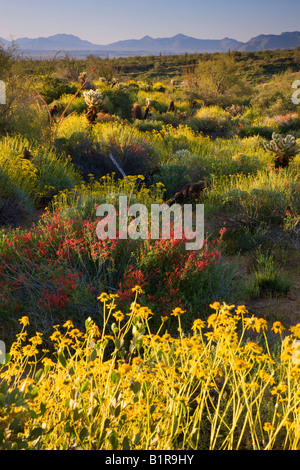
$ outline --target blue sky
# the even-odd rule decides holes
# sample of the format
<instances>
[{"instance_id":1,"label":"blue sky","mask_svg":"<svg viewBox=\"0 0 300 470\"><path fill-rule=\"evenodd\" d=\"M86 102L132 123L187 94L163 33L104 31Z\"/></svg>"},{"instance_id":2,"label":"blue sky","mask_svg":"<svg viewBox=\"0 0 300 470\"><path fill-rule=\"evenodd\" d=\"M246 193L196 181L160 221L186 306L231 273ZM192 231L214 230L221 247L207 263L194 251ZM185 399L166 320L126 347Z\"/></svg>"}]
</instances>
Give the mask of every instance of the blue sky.
<instances>
[{"instance_id":1,"label":"blue sky","mask_svg":"<svg viewBox=\"0 0 300 470\"><path fill-rule=\"evenodd\" d=\"M285 31L300 31L300 0L205 0L60 0L0 0L0 37L7 38L49 36L59 33L73 34L96 44L108 44L119 40L132 39L138 39L146 35L154 37L169 37L179 33L202 39L218 39L229 37L242 41L246 41L259 34L279 34Z\"/></svg>"}]
</instances>

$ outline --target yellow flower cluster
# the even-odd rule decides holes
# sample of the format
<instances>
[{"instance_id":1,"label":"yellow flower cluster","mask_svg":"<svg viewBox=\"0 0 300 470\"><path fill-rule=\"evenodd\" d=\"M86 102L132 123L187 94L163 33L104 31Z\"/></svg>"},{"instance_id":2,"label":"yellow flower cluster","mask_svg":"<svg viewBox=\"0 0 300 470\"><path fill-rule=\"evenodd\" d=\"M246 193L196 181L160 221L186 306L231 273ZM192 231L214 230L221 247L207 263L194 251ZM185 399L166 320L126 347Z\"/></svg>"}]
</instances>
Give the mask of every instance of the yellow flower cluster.
<instances>
[{"instance_id":1,"label":"yellow flower cluster","mask_svg":"<svg viewBox=\"0 0 300 470\"><path fill-rule=\"evenodd\" d=\"M267 343L267 325L264 319L250 315L244 305L236 306L218 302L211 304L213 312L206 320L195 318L190 331L174 336L165 331L155 333L150 332L148 321L153 315L151 309L134 301L128 315L116 309L114 294L101 293L98 298L103 305L105 326L100 328L89 318L86 322L86 332L80 332L69 319L61 326L55 325L50 338L54 345L54 352L38 351L43 342L40 333L28 339L25 328L29 323L28 317L21 317L22 330L10 351L11 360L0 374L0 386L4 381L8 384L5 393L18 389L29 395L34 390L34 398L26 406L26 416L19 398L10 408L0 409L0 420L7 429L18 413L22 413L26 424L22 436L32 448L53 449L77 448L88 449L177 449L201 449L203 445L210 449L237 449L249 446L249 436L252 448L270 449L277 445L277 430L280 429L282 448L297 448L300 444L300 397L298 389L300 370L297 357L293 356L298 350L298 326L290 328L292 334L281 341L281 354L271 353ZM178 307L171 312L170 319L180 325L185 311ZM276 321L270 329L281 337L284 327ZM137 296L143 292L139 285L132 290ZM40 429L40 437L36 441L33 429ZM161 328L166 324L164 315L161 319ZM109 324L110 314L117 323ZM29 404L32 412L28 413Z\"/></svg>"}]
</instances>

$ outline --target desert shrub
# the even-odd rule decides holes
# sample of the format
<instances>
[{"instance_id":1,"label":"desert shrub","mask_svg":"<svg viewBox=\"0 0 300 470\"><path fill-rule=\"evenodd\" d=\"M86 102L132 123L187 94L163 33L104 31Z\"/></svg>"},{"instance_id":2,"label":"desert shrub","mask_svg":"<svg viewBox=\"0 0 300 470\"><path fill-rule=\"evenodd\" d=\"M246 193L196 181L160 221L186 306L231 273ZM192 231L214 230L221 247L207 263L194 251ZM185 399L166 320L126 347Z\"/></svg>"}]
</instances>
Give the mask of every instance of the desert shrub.
<instances>
[{"instance_id":1,"label":"desert shrub","mask_svg":"<svg viewBox=\"0 0 300 470\"><path fill-rule=\"evenodd\" d=\"M256 265L251 279L246 284L246 293L250 298L272 296L287 295L290 290L292 285L289 279L288 279L281 274L280 269L274 258L273 253L263 252L259 248L256 258Z\"/></svg>"},{"instance_id":2,"label":"desert shrub","mask_svg":"<svg viewBox=\"0 0 300 470\"><path fill-rule=\"evenodd\" d=\"M288 113L290 114L282 115L278 115L271 118L265 118L266 122L268 122L270 126L273 126L274 130L275 130L281 133L287 133L291 131L296 131L300 129L300 118L299 114L295 113Z\"/></svg>"},{"instance_id":3,"label":"desert shrub","mask_svg":"<svg viewBox=\"0 0 300 470\"><path fill-rule=\"evenodd\" d=\"M176 298L180 305L191 305L193 313L210 300L214 292L218 291L224 293L224 274L226 270L212 268L219 262L220 254L217 243L209 242L204 249L191 252L186 250L184 240L163 240L158 242L147 240L116 239L101 240L97 237L96 230L98 221L96 217L85 219L80 216L88 212L88 207L80 201L75 211L72 206L64 211L44 215L43 222L35 226L28 232L17 229L1 238L0 251L2 282L0 288L2 301L1 320L5 327L5 334L8 341L17 324L16 314L32 314L32 327L43 332L49 331L57 321L64 321L70 317L79 327L84 319L83 312L89 311L90 315L99 315L97 302L93 301L92 295L95 290L108 288L119 292L122 302L130 302L131 284L137 277L141 280L145 279L145 292L159 319L160 313L169 308L168 303L173 305ZM175 272L169 273L168 266L171 261ZM199 290L192 297L192 292L197 284ZM232 275L233 269L227 271L226 278ZM113 204L115 195L111 194L110 200ZM90 203L91 195L85 202ZM225 290L229 292L229 282ZM145 197L149 197L145 189ZM98 204L102 200L98 197ZM94 202L94 215L96 210Z\"/></svg>"},{"instance_id":4,"label":"desert shrub","mask_svg":"<svg viewBox=\"0 0 300 470\"><path fill-rule=\"evenodd\" d=\"M151 180L152 175L156 172L158 165L158 156L150 139L133 127L116 123L106 124L96 126L94 130L94 138L106 155L112 154L126 175L143 175Z\"/></svg>"},{"instance_id":5,"label":"desert shrub","mask_svg":"<svg viewBox=\"0 0 300 470\"><path fill-rule=\"evenodd\" d=\"M38 171L34 164L23 158L22 152L11 148L9 140L4 138L0 144L0 167L1 171L0 176L0 197L5 198L12 198L17 200L26 211L30 212L34 209L35 201L38 196L37 192L38 184Z\"/></svg>"},{"instance_id":6,"label":"desert shrub","mask_svg":"<svg viewBox=\"0 0 300 470\"><path fill-rule=\"evenodd\" d=\"M166 189L166 199L171 198L175 193L181 189L187 184L191 182L188 176L184 170L184 166L175 163L173 164L163 164L159 170L158 174L154 175L153 182L159 182L163 183Z\"/></svg>"},{"instance_id":7,"label":"desert shrub","mask_svg":"<svg viewBox=\"0 0 300 470\"><path fill-rule=\"evenodd\" d=\"M251 100L251 104L253 108L259 111L261 115L272 117L278 115L283 115L290 113L297 112L297 106L292 101L292 82L298 77L287 72L275 76L270 80L256 86L254 95Z\"/></svg>"},{"instance_id":8,"label":"desert shrub","mask_svg":"<svg viewBox=\"0 0 300 470\"><path fill-rule=\"evenodd\" d=\"M130 264L125 272L123 281L119 292L121 308L126 309L128 304L132 299L131 291L135 284L139 283L144 292L141 302L151 308L155 316L152 320L155 326L159 326L158 320L161 315L166 315L178 306L189 311L182 324L183 328L189 328L193 320L200 312L203 317L208 313L208 306L217 291L222 298L232 295L233 289L232 280L236 272L236 267L227 265L221 258L220 240L209 242L205 240L203 249L187 252L185 245L186 239L176 240L171 233L170 240L151 241L141 247L137 255L139 261L136 266ZM166 324L169 332L174 331L170 322ZM171 271L168 266L174 266Z\"/></svg>"},{"instance_id":9,"label":"desert shrub","mask_svg":"<svg viewBox=\"0 0 300 470\"><path fill-rule=\"evenodd\" d=\"M131 120L132 116L132 111L133 105L137 100L135 95L119 88L108 88L108 87L101 90L104 97L102 105L102 110L112 115L115 115L123 119Z\"/></svg>"},{"instance_id":10,"label":"desert shrub","mask_svg":"<svg viewBox=\"0 0 300 470\"><path fill-rule=\"evenodd\" d=\"M82 182L70 190L63 190L54 197L53 205L53 209L67 216L85 219L90 219L95 220L95 208L98 204L106 202L113 204L117 203L119 195L128 196L128 204L140 203L148 206L152 203L160 204L163 200L164 188L162 184L158 183L147 188L142 175L136 176L129 176L125 178L117 179L115 173L103 177L99 180L94 179L92 176L88 182Z\"/></svg>"},{"instance_id":11,"label":"desert shrub","mask_svg":"<svg viewBox=\"0 0 300 470\"><path fill-rule=\"evenodd\" d=\"M26 139L19 136L3 138L0 142L0 158L2 175L2 196L7 197L13 196L23 206L25 210L31 211L40 204L42 199L49 202L53 195L59 191L67 188L71 189L80 179L79 175L75 170L70 160L63 154L58 154L34 141L30 142ZM24 158L23 151L26 146L30 150L32 157L30 160Z\"/></svg>"},{"instance_id":12,"label":"desert shrub","mask_svg":"<svg viewBox=\"0 0 300 470\"><path fill-rule=\"evenodd\" d=\"M278 172L272 169L260 171L253 175L235 175L212 180L211 190L204 194L204 202L207 214L214 214L221 227L227 227L227 237L235 237L244 244L249 241L248 249L252 247L257 243L267 240L271 241L283 235L285 213L291 208L297 212L299 208L299 177L293 170ZM282 240L282 243L288 243L288 240Z\"/></svg>"},{"instance_id":13,"label":"desert shrub","mask_svg":"<svg viewBox=\"0 0 300 470\"><path fill-rule=\"evenodd\" d=\"M134 124L134 125L139 131L144 132L150 132L154 130L158 132L162 130L164 124L162 121L162 120L153 119L149 120L136 121Z\"/></svg>"},{"instance_id":14,"label":"desert shrub","mask_svg":"<svg viewBox=\"0 0 300 470\"><path fill-rule=\"evenodd\" d=\"M252 89L248 82L240 75L238 65L230 54L219 54L206 60L200 59L192 73L187 74L186 79L186 86L189 92L190 97L202 99L206 105L210 105L229 106L233 104L247 104Z\"/></svg>"},{"instance_id":15,"label":"desert shrub","mask_svg":"<svg viewBox=\"0 0 300 470\"><path fill-rule=\"evenodd\" d=\"M243 137L260 136L264 138L270 139L275 129L275 127L261 125L257 124L258 125L244 126L240 126L239 130L238 131L240 136Z\"/></svg>"},{"instance_id":16,"label":"desert shrub","mask_svg":"<svg viewBox=\"0 0 300 470\"><path fill-rule=\"evenodd\" d=\"M196 127L197 125L197 131L209 135L222 134L227 135L232 129L232 117L230 113L216 106L211 106L199 109L193 119L193 126Z\"/></svg>"},{"instance_id":17,"label":"desert shrub","mask_svg":"<svg viewBox=\"0 0 300 470\"><path fill-rule=\"evenodd\" d=\"M41 94L47 103L48 104L52 103L53 101L58 99L65 94L69 94L73 95L77 90L77 89L74 85L70 85L69 82L63 79L51 76L43 76L42 79L42 83L39 90Z\"/></svg>"},{"instance_id":18,"label":"desert shrub","mask_svg":"<svg viewBox=\"0 0 300 470\"><path fill-rule=\"evenodd\" d=\"M73 100L73 95L64 93L64 94L60 96L58 100L53 101L49 106L57 105L58 113L61 114L69 104L72 99L72 102L68 108L67 114L69 114L75 112L79 114L81 114L86 111L87 107L83 95L81 96L76 96Z\"/></svg>"},{"instance_id":19,"label":"desert shrub","mask_svg":"<svg viewBox=\"0 0 300 470\"><path fill-rule=\"evenodd\" d=\"M90 174L93 174L95 178L99 178L116 170L115 166L99 143L94 140L92 135L89 133L79 131L73 133L69 138L61 137L55 140L55 146L58 152L63 152L70 157L74 166L80 173L83 179L87 180Z\"/></svg>"},{"instance_id":20,"label":"desert shrub","mask_svg":"<svg viewBox=\"0 0 300 470\"><path fill-rule=\"evenodd\" d=\"M67 139L71 137L73 133L80 132L84 133L86 132L88 136L89 134L89 124L85 116L81 115L74 114L70 116L69 116L61 122L56 134L56 138L65 138Z\"/></svg>"},{"instance_id":21,"label":"desert shrub","mask_svg":"<svg viewBox=\"0 0 300 470\"><path fill-rule=\"evenodd\" d=\"M165 102L151 98L151 112L157 113L160 114L166 113L168 109L168 104Z\"/></svg>"},{"instance_id":22,"label":"desert shrub","mask_svg":"<svg viewBox=\"0 0 300 470\"><path fill-rule=\"evenodd\" d=\"M168 145L170 152L169 157L166 162L162 162L157 175L155 175L155 181L162 181L166 187L167 191L173 192L175 188L177 189L184 182L189 183L204 179L210 187L212 180L224 176L242 174L246 175L253 174L262 169L267 167L267 163L270 158L266 152L262 149L260 140L256 138L252 138L240 140L227 140L219 138L212 141L207 137L191 138L185 141L182 139L175 139L167 135L164 139L164 145Z\"/></svg>"},{"instance_id":23,"label":"desert shrub","mask_svg":"<svg viewBox=\"0 0 300 470\"><path fill-rule=\"evenodd\" d=\"M174 127L177 127L182 121L179 116L178 114L174 114L174 112L164 112L163 114L154 116L155 119L162 122L165 125L170 125Z\"/></svg>"},{"instance_id":24,"label":"desert shrub","mask_svg":"<svg viewBox=\"0 0 300 470\"><path fill-rule=\"evenodd\" d=\"M153 85L153 91L156 92L165 93L165 92L167 88L167 87L164 83L160 82L155 82Z\"/></svg>"}]
</instances>

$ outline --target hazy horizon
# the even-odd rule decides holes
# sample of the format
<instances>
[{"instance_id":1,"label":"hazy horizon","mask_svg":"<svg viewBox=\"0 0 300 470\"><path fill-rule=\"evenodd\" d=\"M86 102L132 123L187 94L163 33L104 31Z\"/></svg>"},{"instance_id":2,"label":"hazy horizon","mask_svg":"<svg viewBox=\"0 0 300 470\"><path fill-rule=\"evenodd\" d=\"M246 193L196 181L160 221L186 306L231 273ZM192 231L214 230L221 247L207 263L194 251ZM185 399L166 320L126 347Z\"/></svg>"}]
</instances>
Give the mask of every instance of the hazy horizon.
<instances>
[{"instance_id":1,"label":"hazy horizon","mask_svg":"<svg viewBox=\"0 0 300 470\"><path fill-rule=\"evenodd\" d=\"M87 0L83 3L78 0L54 0L50 3L46 0L12 0L8 1L0 0L0 8L1 20L0 37L9 40L24 37L31 38L52 36L56 34L72 34L97 45L105 45L122 40L139 39L147 35L153 38L163 38L181 34L199 39L222 39L226 37L245 42L260 34L277 34L299 30L300 4L299 0L287 0L283 5L281 1L273 0L252 0L251 2L234 0L213 0L209 3L202 0L152 0L151 5L148 1L126 0L115 0L109 3L102 0Z\"/></svg>"}]
</instances>

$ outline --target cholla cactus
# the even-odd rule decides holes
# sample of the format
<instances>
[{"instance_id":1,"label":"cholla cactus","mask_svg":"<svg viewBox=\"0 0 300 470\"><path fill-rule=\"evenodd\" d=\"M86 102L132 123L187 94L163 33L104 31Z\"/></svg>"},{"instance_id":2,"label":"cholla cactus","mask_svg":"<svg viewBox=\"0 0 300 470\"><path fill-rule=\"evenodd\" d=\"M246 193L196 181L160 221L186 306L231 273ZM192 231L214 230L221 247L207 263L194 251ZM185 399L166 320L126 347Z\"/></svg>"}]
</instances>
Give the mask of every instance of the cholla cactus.
<instances>
[{"instance_id":1,"label":"cholla cactus","mask_svg":"<svg viewBox=\"0 0 300 470\"><path fill-rule=\"evenodd\" d=\"M81 72L78 78L79 81L83 84L84 82L87 78L87 73L85 72Z\"/></svg>"},{"instance_id":2,"label":"cholla cactus","mask_svg":"<svg viewBox=\"0 0 300 470\"><path fill-rule=\"evenodd\" d=\"M87 90L91 90L89 89L95 90L95 85L88 80L87 79L87 73L82 71L78 77L79 82L80 81L82 88L86 89Z\"/></svg>"},{"instance_id":3,"label":"cholla cactus","mask_svg":"<svg viewBox=\"0 0 300 470\"><path fill-rule=\"evenodd\" d=\"M264 149L272 151L275 155L275 168L283 167L282 168L289 166L290 158L294 157L300 150L297 145L295 137L291 135L288 135L284 138L280 135L274 132L273 131L272 137L272 141L264 143Z\"/></svg>"},{"instance_id":4,"label":"cholla cactus","mask_svg":"<svg viewBox=\"0 0 300 470\"><path fill-rule=\"evenodd\" d=\"M87 119L93 124L97 118L98 108L102 101L103 97L102 93L97 89L98 90L92 90L86 91L83 93L85 101L88 106L88 109L86 115Z\"/></svg>"}]
</instances>

